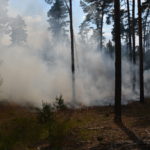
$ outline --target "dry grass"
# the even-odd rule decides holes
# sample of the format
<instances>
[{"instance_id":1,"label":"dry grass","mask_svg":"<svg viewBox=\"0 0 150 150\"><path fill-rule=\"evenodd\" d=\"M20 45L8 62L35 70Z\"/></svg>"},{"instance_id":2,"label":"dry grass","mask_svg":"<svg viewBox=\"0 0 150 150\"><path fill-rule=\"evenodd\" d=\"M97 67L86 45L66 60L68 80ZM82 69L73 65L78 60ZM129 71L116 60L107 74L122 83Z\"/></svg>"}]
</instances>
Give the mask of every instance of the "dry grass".
<instances>
[{"instance_id":1,"label":"dry grass","mask_svg":"<svg viewBox=\"0 0 150 150\"><path fill-rule=\"evenodd\" d=\"M113 111L113 107L110 106L106 107L93 107L74 110L67 110L58 112L55 114L58 121L66 120L71 128L70 140L66 141L68 146L73 149L84 149L86 150L99 145L99 147L103 148L102 145L110 145L116 143L135 143L139 140L150 142L150 100L147 99L145 104L141 104L138 102L133 102L126 106L123 106L123 111L122 115L123 125L119 125L115 123L113 119L114 117ZM7 127L12 129L11 124L13 119L18 118L29 118L36 122L36 113L25 107L12 103L0 103L0 125L10 123L10 126ZM14 150L18 150L16 147ZM22 145L25 143L21 143ZM46 139L46 133L45 136Z\"/></svg>"}]
</instances>

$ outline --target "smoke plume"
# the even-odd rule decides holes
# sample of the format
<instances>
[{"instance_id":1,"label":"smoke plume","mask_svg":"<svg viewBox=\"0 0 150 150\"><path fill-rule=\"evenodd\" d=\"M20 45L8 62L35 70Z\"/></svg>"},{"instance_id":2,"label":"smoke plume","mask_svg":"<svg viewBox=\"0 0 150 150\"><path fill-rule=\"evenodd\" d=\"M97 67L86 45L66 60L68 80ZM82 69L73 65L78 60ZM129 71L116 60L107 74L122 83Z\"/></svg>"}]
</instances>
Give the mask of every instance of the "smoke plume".
<instances>
[{"instance_id":1,"label":"smoke plume","mask_svg":"<svg viewBox=\"0 0 150 150\"><path fill-rule=\"evenodd\" d=\"M42 101L50 101L54 100L56 96L62 95L66 103L71 102L72 97L71 86L71 63L70 40L65 40L68 42L54 40L50 31L48 31L48 25L45 19L40 16L33 17L31 16L19 16L11 17L7 11L7 4L6 0L0 0L1 3L5 9L0 9L0 33L1 37L0 42L0 58L1 62L0 67L0 72L2 80L3 81L0 87L1 91L0 95L1 99L6 99L21 103L29 102L37 106L40 106ZM76 34L75 36L76 42L75 41L76 61L76 83L77 103L88 106L93 105L106 105L113 104L114 100L114 61L103 52L97 51L96 43L92 42L85 45ZM127 103L127 100L135 99L136 97L132 90L132 81L130 75L130 64L125 60L123 60L123 103ZM14 21L17 28L13 29ZM21 41L17 41L22 37L23 37ZM146 80L148 80L148 75L146 75Z\"/></svg>"}]
</instances>

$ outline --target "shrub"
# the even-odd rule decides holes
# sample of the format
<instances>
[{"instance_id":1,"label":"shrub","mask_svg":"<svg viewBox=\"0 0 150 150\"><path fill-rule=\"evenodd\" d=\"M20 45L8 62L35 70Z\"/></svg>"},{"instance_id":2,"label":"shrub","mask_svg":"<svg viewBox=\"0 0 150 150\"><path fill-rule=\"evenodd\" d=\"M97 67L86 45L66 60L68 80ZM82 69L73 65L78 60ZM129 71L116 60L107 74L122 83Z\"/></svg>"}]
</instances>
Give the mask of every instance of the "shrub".
<instances>
[{"instance_id":1,"label":"shrub","mask_svg":"<svg viewBox=\"0 0 150 150\"><path fill-rule=\"evenodd\" d=\"M53 121L54 119L54 114L53 109L51 105L52 104L43 103L42 105L42 109L39 109L38 114L38 118L41 123L49 123Z\"/></svg>"},{"instance_id":2,"label":"shrub","mask_svg":"<svg viewBox=\"0 0 150 150\"><path fill-rule=\"evenodd\" d=\"M66 141L66 139L70 133L71 125L70 126L69 121L62 120L62 119L58 121L57 114L58 113L53 110L62 110L66 109L66 106L64 105L64 101L62 97L61 95L60 97L56 98L56 102L54 103L53 108L51 104L43 103L42 108L43 109L39 110L39 114L38 117L40 121L44 126L45 124L45 130L47 130L47 137L50 145L53 149L54 150L62 150L65 145Z\"/></svg>"},{"instance_id":3,"label":"shrub","mask_svg":"<svg viewBox=\"0 0 150 150\"><path fill-rule=\"evenodd\" d=\"M64 104L64 100L61 94L59 97L56 97L56 101L55 101L54 106L56 109L57 110L61 110L59 111L67 109L66 105Z\"/></svg>"}]
</instances>

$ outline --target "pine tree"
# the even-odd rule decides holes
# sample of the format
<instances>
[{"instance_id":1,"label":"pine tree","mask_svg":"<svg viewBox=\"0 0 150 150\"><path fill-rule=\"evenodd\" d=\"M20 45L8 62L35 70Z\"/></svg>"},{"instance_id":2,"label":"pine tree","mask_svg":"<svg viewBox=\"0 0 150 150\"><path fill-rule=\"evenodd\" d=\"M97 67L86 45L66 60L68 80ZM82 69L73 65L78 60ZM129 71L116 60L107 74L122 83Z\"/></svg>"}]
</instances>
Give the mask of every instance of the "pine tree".
<instances>
[{"instance_id":1,"label":"pine tree","mask_svg":"<svg viewBox=\"0 0 150 150\"><path fill-rule=\"evenodd\" d=\"M12 30L10 35L12 43L12 44L17 45L19 45L25 43L27 38L27 34L25 29L26 27L25 21L19 16L15 17L17 18L12 18L10 22L11 30Z\"/></svg>"},{"instance_id":2,"label":"pine tree","mask_svg":"<svg viewBox=\"0 0 150 150\"><path fill-rule=\"evenodd\" d=\"M67 25L68 27L68 15L69 13L66 7L64 0L45 0L47 3L51 5L51 7L47 14L49 18L48 21L48 22L50 26L49 28L53 34L54 38L58 40L66 35L67 30L66 29Z\"/></svg>"},{"instance_id":3,"label":"pine tree","mask_svg":"<svg viewBox=\"0 0 150 150\"><path fill-rule=\"evenodd\" d=\"M10 37L12 44L16 45L24 43L26 41L27 35L25 28L26 26L25 21L21 18L23 17L18 16L16 17L12 17L8 16L8 9L7 11L8 4L8 0L2 0L2 2L0 6L0 33L2 38L4 34L5 35L8 35Z\"/></svg>"},{"instance_id":4,"label":"pine tree","mask_svg":"<svg viewBox=\"0 0 150 150\"><path fill-rule=\"evenodd\" d=\"M110 8L111 6L112 8L112 0L92 0L94 1L88 0L81 0L80 3L83 10L86 15L85 19L79 28L84 29L83 27L88 25L90 27L88 28L93 28L93 32L94 36L98 42L99 44L99 49L102 50L103 46L103 33L104 19L104 15L107 14ZM95 25L95 29L94 27Z\"/></svg>"},{"instance_id":5,"label":"pine tree","mask_svg":"<svg viewBox=\"0 0 150 150\"><path fill-rule=\"evenodd\" d=\"M0 7L0 34L1 38L4 34L10 34L11 31L9 27L10 27L9 24L9 17L7 13L8 11L7 9L8 5L8 0L2 0Z\"/></svg>"}]
</instances>

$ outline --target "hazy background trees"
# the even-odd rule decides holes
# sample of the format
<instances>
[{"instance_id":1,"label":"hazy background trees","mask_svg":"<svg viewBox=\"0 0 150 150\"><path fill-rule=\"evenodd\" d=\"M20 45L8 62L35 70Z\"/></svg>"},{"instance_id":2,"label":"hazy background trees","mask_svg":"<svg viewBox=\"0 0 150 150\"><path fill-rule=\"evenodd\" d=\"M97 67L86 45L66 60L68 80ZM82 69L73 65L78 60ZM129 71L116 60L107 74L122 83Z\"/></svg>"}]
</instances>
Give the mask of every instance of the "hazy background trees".
<instances>
[{"instance_id":1,"label":"hazy background trees","mask_svg":"<svg viewBox=\"0 0 150 150\"><path fill-rule=\"evenodd\" d=\"M0 29L1 29L0 31L2 38L4 35L8 35L9 36L11 40L11 44L17 45L18 44L23 44L25 43L27 38L26 27L25 21L23 20L21 16L18 15L17 17L12 17L8 16L8 12L7 7L8 9L8 4L9 0L4 0L1 2L0 11Z\"/></svg>"}]
</instances>

